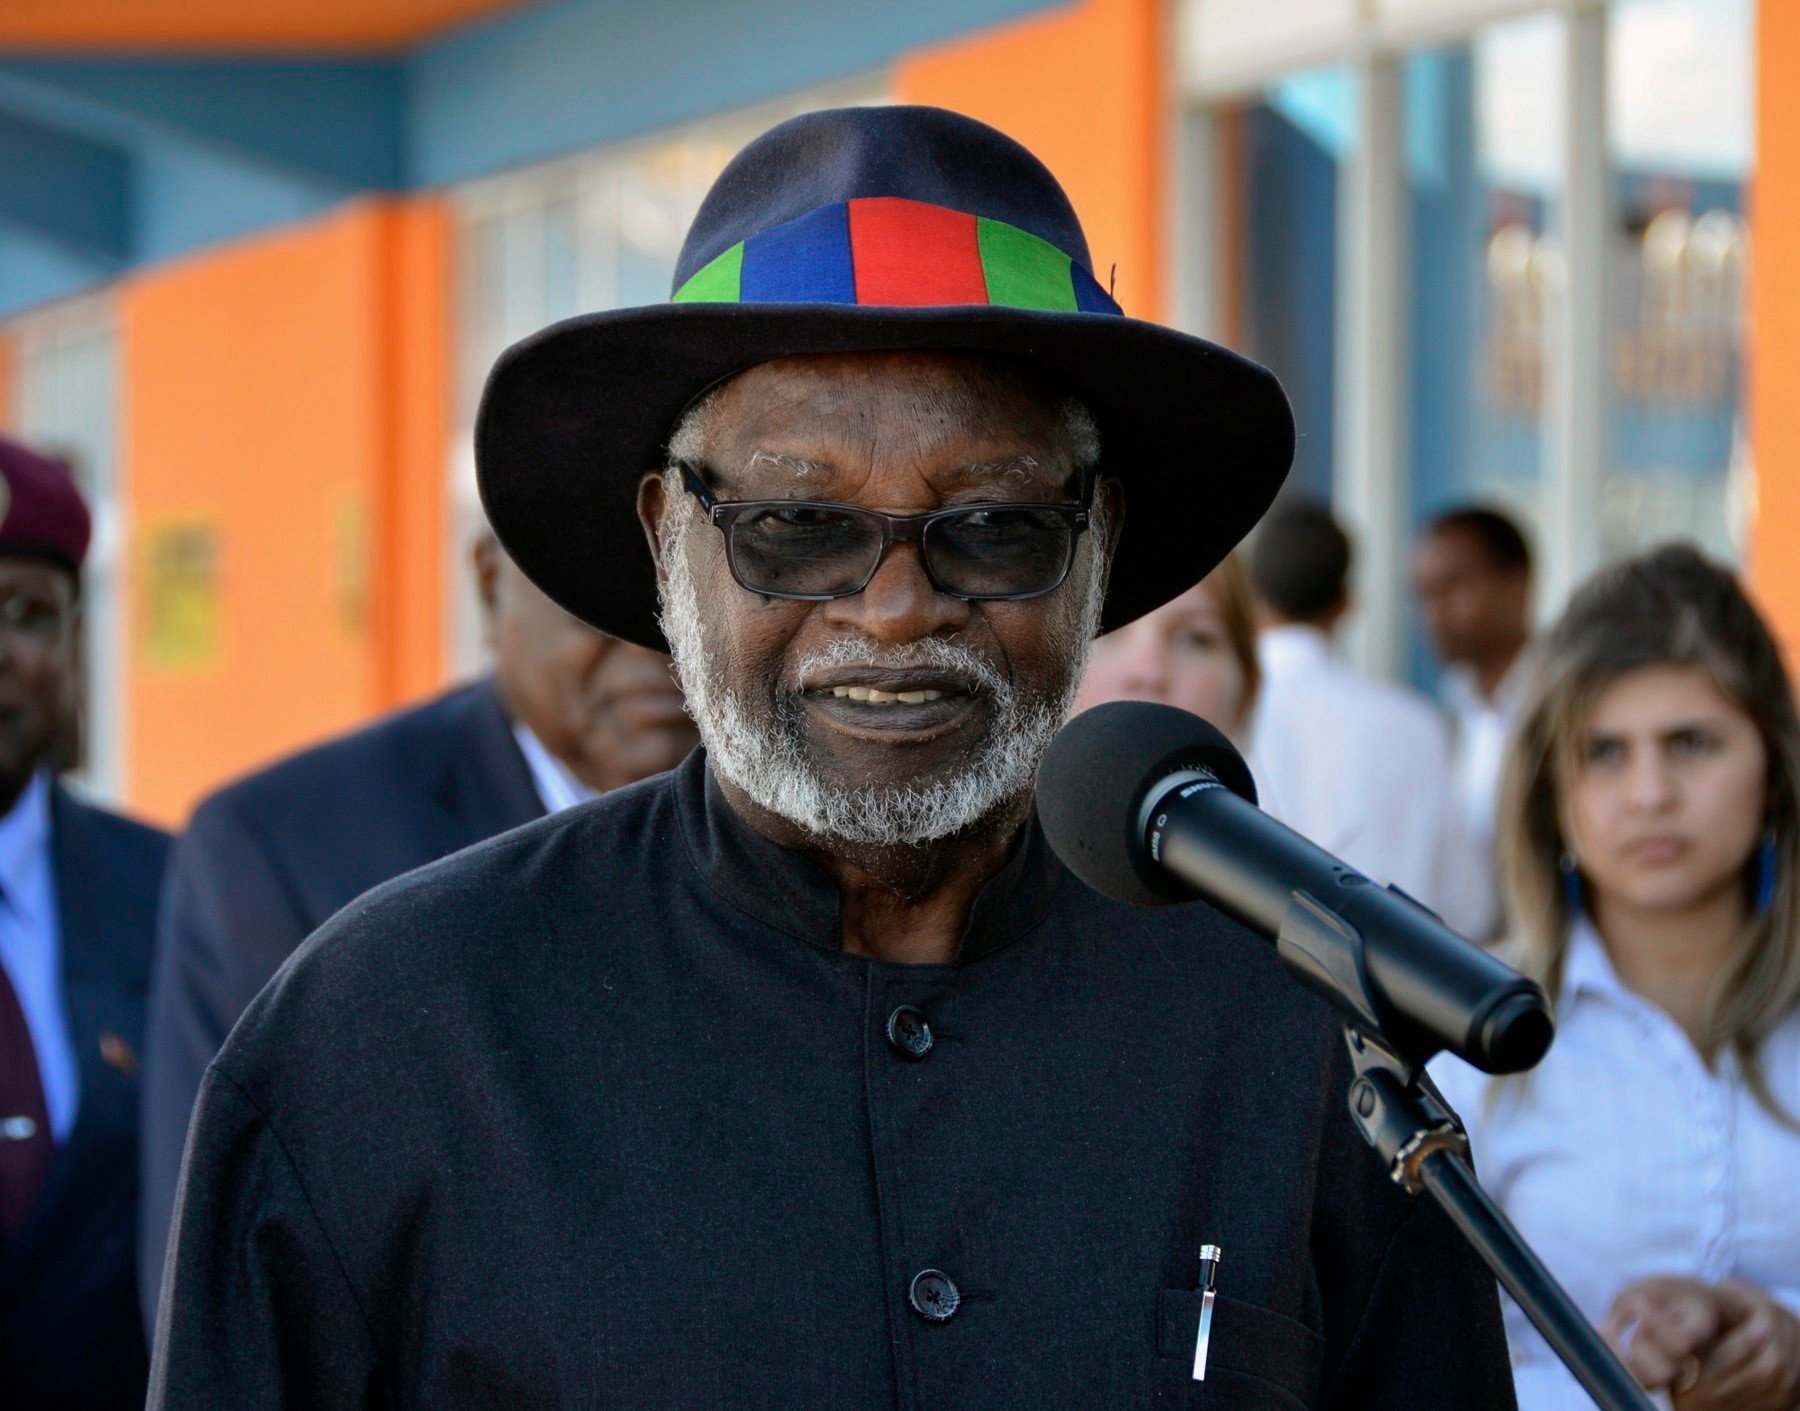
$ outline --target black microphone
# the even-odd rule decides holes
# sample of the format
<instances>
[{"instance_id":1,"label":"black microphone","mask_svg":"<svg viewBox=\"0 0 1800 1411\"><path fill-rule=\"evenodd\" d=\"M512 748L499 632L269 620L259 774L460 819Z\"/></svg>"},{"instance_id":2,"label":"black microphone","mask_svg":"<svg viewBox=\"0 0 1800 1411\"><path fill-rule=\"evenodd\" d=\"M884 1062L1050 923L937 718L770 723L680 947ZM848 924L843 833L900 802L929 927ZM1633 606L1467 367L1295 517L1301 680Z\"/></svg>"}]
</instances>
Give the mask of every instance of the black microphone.
<instances>
[{"instance_id":1,"label":"black microphone","mask_svg":"<svg viewBox=\"0 0 1800 1411\"><path fill-rule=\"evenodd\" d=\"M1246 926L1277 941L1284 961L1309 985L1346 1011L1354 1024L1415 1065L1446 1049L1489 1074L1521 1072L1541 1060L1554 1034L1548 1003L1541 988L1454 931L1404 893L1382 887L1257 808L1254 783L1242 758L1222 733L1200 718L1172 707L1142 702L1116 702L1093 708L1068 722L1050 745L1038 774L1037 809L1050 845L1078 877L1106 897L1139 905L1165 905L1203 898Z\"/></svg>"}]
</instances>

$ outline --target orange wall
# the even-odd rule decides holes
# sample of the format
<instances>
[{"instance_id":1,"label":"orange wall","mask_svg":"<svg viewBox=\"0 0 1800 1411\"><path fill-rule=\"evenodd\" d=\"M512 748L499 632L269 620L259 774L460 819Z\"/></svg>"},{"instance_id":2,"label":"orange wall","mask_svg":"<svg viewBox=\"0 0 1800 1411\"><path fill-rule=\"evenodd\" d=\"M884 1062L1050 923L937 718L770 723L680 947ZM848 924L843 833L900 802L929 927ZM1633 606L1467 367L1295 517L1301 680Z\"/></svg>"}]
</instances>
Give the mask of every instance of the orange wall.
<instances>
[{"instance_id":1,"label":"orange wall","mask_svg":"<svg viewBox=\"0 0 1800 1411\"><path fill-rule=\"evenodd\" d=\"M375 701L382 708L425 695L443 683L446 603L444 553L448 532L446 479L453 376L451 218L442 200L432 196L386 213L390 229L384 244L384 338L388 353L383 423L385 472L378 480L373 517L372 624L376 656Z\"/></svg>"},{"instance_id":2,"label":"orange wall","mask_svg":"<svg viewBox=\"0 0 1800 1411\"><path fill-rule=\"evenodd\" d=\"M120 295L121 441L133 536L126 800L148 816L174 821L206 787L313 737L351 724L437 681L446 326L445 213L436 203L362 202L321 220L163 267L127 282Z\"/></svg>"},{"instance_id":3,"label":"orange wall","mask_svg":"<svg viewBox=\"0 0 1800 1411\"><path fill-rule=\"evenodd\" d=\"M0 7L0 47L72 49L173 48L178 49L245 48L379 47L403 43L482 14L520 3L514 0L290 0L6 0Z\"/></svg>"},{"instance_id":4,"label":"orange wall","mask_svg":"<svg viewBox=\"0 0 1800 1411\"><path fill-rule=\"evenodd\" d=\"M11 429L15 423L13 399L13 351L11 342L4 334L0 334L0 429Z\"/></svg>"},{"instance_id":5,"label":"orange wall","mask_svg":"<svg viewBox=\"0 0 1800 1411\"><path fill-rule=\"evenodd\" d=\"M1800 245L1800 87L1792 79L1800 69L1800 5L1791 0L1759 0L1757 27L1757 148L1752 215L1750 424L1757 477L1758 507L1749 563L1753 585L1787 651L1791 665L1800 665L1800 268L1792 254Z\"/></svg>"},{"instance_id":6,"label":"orange wall","mask_svg":"<svg viewBox=\"0 0 1800 1411\"><path fill-rule=\"evenodd\" d=\"M1104 287L1117 263L1116 295L1127 313L1157 319L1164 311L1164 166L1172 107L1167 61L1172 20L1167 0L1086 0L920 52L900 65L895 82L900 101L932 104L962 111L1008 132L1042 158L1066 188L1087 232L1097 278Z\"/></svg>"}]
</instances>

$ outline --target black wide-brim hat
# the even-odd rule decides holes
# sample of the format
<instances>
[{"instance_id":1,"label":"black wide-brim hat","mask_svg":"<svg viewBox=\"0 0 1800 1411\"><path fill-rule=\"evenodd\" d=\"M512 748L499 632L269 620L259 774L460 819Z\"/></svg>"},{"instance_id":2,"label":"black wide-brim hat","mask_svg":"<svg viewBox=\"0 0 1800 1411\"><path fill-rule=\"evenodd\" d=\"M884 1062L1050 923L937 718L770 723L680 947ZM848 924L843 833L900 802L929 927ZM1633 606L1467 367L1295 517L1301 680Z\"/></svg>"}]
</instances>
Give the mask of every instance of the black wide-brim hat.
<instances>
[{"instance_id":1,"label":"black wide-brim hat","mask_svg":"<svg viewBox=\"0 0 1800 1411\"><path fill-rule=\"evenodd\" d=\"M931 107L893 106L816 111L774 127L728 164L702 204L680 253L670 304L588 314L553 325L507 349L490 373L475 426L478 485L498 539L529 578L574 615L616 637L664 650L653 561L634 506L641 477L665 467L668 440L683 411L705 391L752 365L787 356L861 351L934 350L1003 355L1023 362L1090 408L1100 432L1100 473L1122 482L1126 511L1105 605L1103 631L1125 624L1186 591L1214 568L1267 510L1292 463L1294 422L1274 375L1222 346L1124 315L1092 276L1086 240L1064 191L1032 153L996 130L959 114Z\"/></svg>"}]
</instances>

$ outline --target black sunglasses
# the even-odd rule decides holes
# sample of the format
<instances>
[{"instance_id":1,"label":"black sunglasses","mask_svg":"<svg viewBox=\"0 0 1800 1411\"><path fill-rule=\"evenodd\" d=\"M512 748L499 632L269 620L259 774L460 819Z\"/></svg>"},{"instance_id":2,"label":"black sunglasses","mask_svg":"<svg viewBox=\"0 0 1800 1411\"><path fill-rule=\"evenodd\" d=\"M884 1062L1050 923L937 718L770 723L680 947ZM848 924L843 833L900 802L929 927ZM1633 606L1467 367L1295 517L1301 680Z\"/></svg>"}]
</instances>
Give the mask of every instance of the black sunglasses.
<instances>
[{"instance_id":1,"label":"black sunglasses","mask_svg":"<svg viewBox=\"0 0 1800 1411\"><path fill-rule=\"evenodd\" d=\"M976 503L909 515L891 515L846 504L789 499L721 502L712 495L691 464L680 463L684 483L725 537L729 568L739 585L762 596L821 601L853 595L865 589L894 541L916 542L928 580L937 591L964 600L1026 600L1056 590L1066 579L1080 534L1088 528L1095 479L1085 475L1080 503Z\"/></svg>"}]
</instances>

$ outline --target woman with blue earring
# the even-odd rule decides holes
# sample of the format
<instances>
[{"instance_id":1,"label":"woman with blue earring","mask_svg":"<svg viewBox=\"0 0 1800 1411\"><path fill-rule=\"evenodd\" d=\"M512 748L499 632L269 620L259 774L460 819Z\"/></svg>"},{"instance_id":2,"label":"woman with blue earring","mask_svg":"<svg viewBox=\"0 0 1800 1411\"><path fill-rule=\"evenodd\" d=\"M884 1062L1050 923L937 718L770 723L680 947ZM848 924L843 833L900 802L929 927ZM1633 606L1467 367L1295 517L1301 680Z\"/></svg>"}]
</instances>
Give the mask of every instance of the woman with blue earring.
<instances>
[{"instance_id":1,"label":"woman with blue earring","mask_svg":"<svg viewBox=\"0 0 1800 1411\"><path fill-rule=\"evenodd\" d=\"M1431 1071L1468 1126L1484 1181L1642 1382L1678 1411L1790 1411L1800 1405L1800 894L1800 721L1775 641L1729 571L1686 547L1668 547L1606 571L1581 589L1546 638L1538 673L1509 752L1499 825L1513 960L1542 983L1557 1002L1558 1039L1542 1065L1524 1078L1492 1079L1445 1057ZM1509 1339L1521 1411L1585 1411L1592 1404L1510 1305Z\"/></svg>"}]
</instances>

